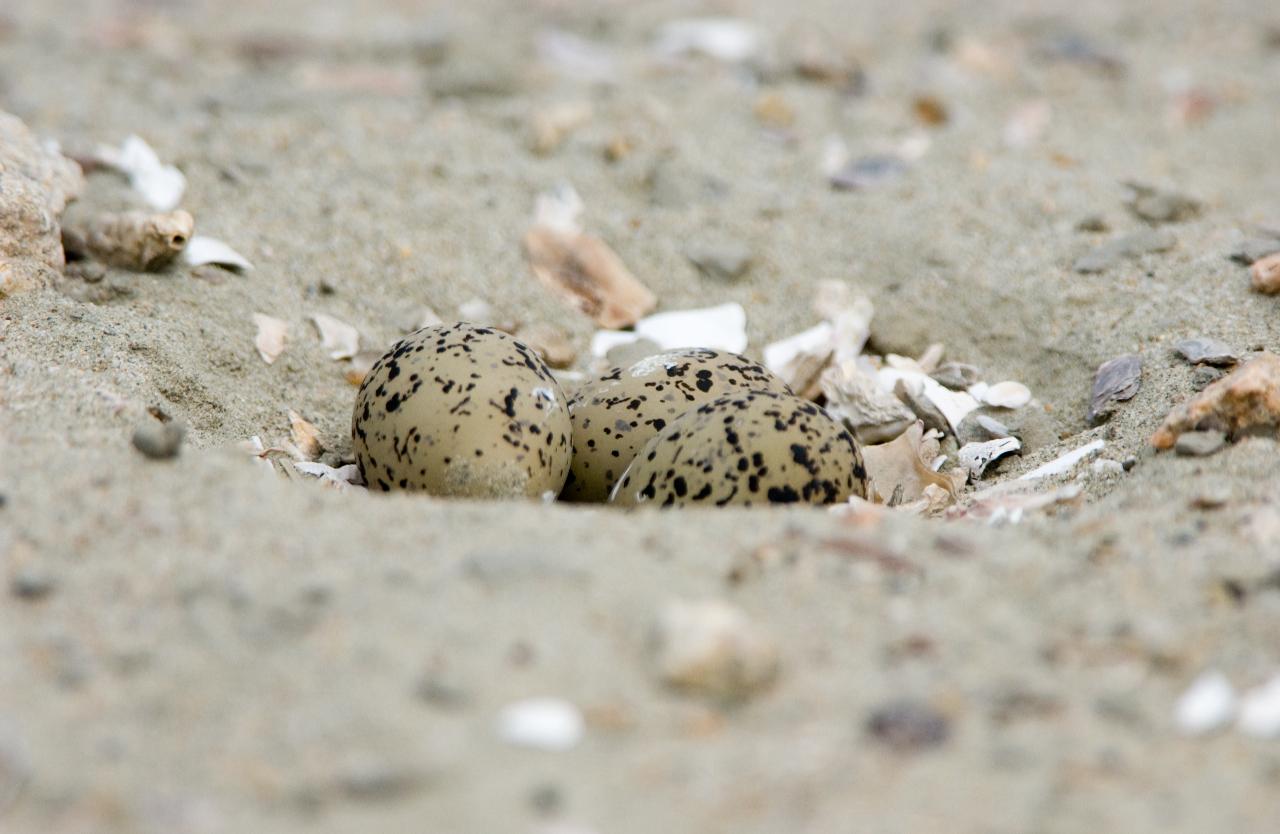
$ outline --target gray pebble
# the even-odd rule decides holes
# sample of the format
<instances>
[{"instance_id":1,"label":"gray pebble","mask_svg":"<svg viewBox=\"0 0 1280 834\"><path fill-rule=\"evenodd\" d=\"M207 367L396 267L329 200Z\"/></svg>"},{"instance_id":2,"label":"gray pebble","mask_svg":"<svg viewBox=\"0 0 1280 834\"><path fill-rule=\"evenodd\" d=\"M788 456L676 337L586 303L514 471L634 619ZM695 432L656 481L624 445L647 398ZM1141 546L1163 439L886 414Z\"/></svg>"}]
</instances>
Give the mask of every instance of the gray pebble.
<instances>
[{"instance_id":1,"label":"gray pebble","mask_svg":"<svg viewBox=\"0 0 1280 834\"><path fill-rule=\"evenodd\" d=\"M1198 200L1176 192L1166 191L1135 182L1129 182L1125 184L1132 190L1133 194L1126 204L1132 213L1139 218L1153 224L1179 222L1191 219L1199 215L1203 206Z\"/></svg>"},{"instance_id":2,"label":"gray pebble","mask_svg":"<svg viewBox=\"0 0 1280 834\"><path fill-rule=\"evenodd\" d=\"M1091 395L1087 419L1090 424L1094 424L1111 411L1115 403L1128 400L1135 396L1140 387L1142 363L1140 357L1133 353L1115 358L1104 363L1097 369Z\"/></svg>"},{"instance_id":3,"label":"gray pebble","mask_svg":"<svg viewBox=\"0 0 1280 834\"><path fill-rule=\"evenodd\" d=\"M1226 438L1223 432L1215 430L1185 432L1179 436L1175 444L1176 453L1183 456L1207 456L1216 452L1226 444Z\"/></svg>"},{"instance_id":4,"label":"gray pebble","mask_svg":"<svg viewBox=\"0 0 1280 834\"><path fill-rule=\"evenodd\" d=\"M925 429L936 429L945 436L952 433L950 425L943 413L925 396L916 394L903 380L899 380L895 386L894 391L895 396L903 403L923 422Z\"/></svg>"},{"instance_id":5,"label":"gray pebble","mask_svg":"<svg viewBox=\"0 0 1280 834\"><path fill-rule=\"evenodd\" d=\"M1256 261L1275 253L1280 252L1280 238L1266 237L1247 238L1234 247L1229 255L1230 259L1245 266L1250 266Z\"/></svg>"},{"instance_id":6,"label":"gray pebble","mask_svg":"<svg viewBox=\"0 0 1280 834\"><path fill-rule=\"evenodd\" d=\"M56 587L58 578L50 572L37 566L28 566L19 569L13 574L10 584L11 592L20 599L31 601L39 600L49 595Z\"/></svg>"},{"instance_id":7,"label":"gray pebble","mask_svg":"<svg viewBox=\"0 0 1280 834\"><path fill-rule=\"evenodd\" d=\"M1101 233L1110 231L1110 227L1105 218L1100 215L1088 215L1077 222L1075 229L1078 231L1096 233Z\"/></svg>"},{"instance_id":8,"label":"gray pebble","mask_svg":"<svg viewBox=\"0 0 1280 834\"><path fill-rule=\"evenodd\" d=\"M153 459L169 459L178 455L185 433L185 428L176 421L161 422L149 421L137 427L132 438L133 446L147 457Z\"/></svg>"},{"instance_id":9,"label":"gray pebble","mask_svg":"<svg viewBox=\"0 0 1280 834\"><path fill-rule=\"evenodd\" d=\"M1220 379L1224 375L1223 371L1216 368L1205 365L1198 365L1194 370L1192 375L1191 384L1196 391L1202 390L1210 384Z\"/></svg>"},{"instance_id":10,"label":"gray pebble","mask_svg":"<svg viewBox=\"0 0 1280 834\"><path fill-rule=\"evenodd\" d=\"M936 381L951 390L966 390L981 380L981 370L975 366L957 362L946 362L939 366L931 376Z\"/></svg>"},{"instance_id":11,"label":"gray pebble","mask_svg":"<svg viewBox=\"0 0 1280 834\"><path fill-rule=\"evenodd\" d=\"M1194 364L1205 364L1219 366L1228 366L1236 364L1239 358L1238 353L1228 345L1218 340L1205 337L1198 337L1178 341L1174 347L1175 351L1185 359Z\"/></svg>"},{"instance_id":12,"label":"gray pebble","mask_svg":"<svg viewBox=\"0 0 1280 834\"><path fill-rule=\"evenodd\" d=\"M866 728L873 739L899 752L918 752L939 746L946 742L950 735L950 723L946 716L927 704L907 699L895 699L874 709L867 719Z\"/></svg>"},{"instance_id":13,"label":"gray pebble","mask_svg":"<svg viewBox=\"0 0 1280 834\"><path fill-rule=\"evenodd\" d=\"M1087 253L1076 261L1073 266L1074 270L1081 273L1096 273L1104 271L1125 259L1151 253L1167 251L1176 245L1176 237L1166 230L1145 229L1112 239Z\"/></svg>"},{"instance_id":14,"label":"gray pebble","mask_svg":"<svg viewBox=\"0 0 1280 834\"><path fill-rule=\"evenodd\" d=\"M853 159L830 176L830 185L837 190L856 190L877 186L903 175L908 169L907 164L898 157L890 155L873 155Z\"/></svg>"},{"instance_id":15,"label":"gray pebble","mask_svg":"<svg viewBox=\"0 0 1280 834\"><path fill-rule=\"evenodd\" d=\"M686 257L706 276L722 280L734 280L745 274L751 265L752 253L748 246L737 241L725 240L707 240L690 243L685 251Z\"/></svg>"}]
</instances>

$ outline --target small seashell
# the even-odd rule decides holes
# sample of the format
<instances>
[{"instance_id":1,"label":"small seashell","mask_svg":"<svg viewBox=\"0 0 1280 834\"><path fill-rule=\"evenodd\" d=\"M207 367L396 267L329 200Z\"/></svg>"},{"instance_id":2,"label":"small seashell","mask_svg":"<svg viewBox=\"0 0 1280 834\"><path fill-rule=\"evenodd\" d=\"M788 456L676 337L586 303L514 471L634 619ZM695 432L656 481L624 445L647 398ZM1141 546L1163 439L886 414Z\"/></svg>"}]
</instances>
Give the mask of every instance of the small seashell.
<instances>
[{"instance_id":1,"label":"small seashell","mask_svg":"<svg viewBox=\"0 0 1280 834\"><path fill-rule=\"evenodd\" d=\"M318 429L311 423L304 419L295 411L289 410L288 414L291 425L292 441L305 460L314 460L319 457L324 448L320 438Z\"/></svg>"},{"instance_id":2,"label":"small seashell","mask_svg":"<svg viewBox=\"0 0 1280 834\"><path fill-rule=\"evenodd\" d=\"M252 317L257 327L257 334L255 338L255 345L263 361L270 365L284 351L288 326L284 321L261 313L255 313Z\"/></svg>"},{"instance_id":3,"label":"small seashell","mask_svg":"<svg viewBox=\"0 0 1280 834\"><path fill-rule=\"evenodd\" d=\"M981 402L989 406L1012 409L1020 408L1028 404L1031 399L1031 393L1027 387L1021 383L1014 381L1005 381L984 387L981 395L974 395Z\"/></svg>"},{"instance_id":4,"label":"small seashell","mask_svg":"<svg viewBox=\"0 0 1280 834\"><path fill-rule=\"evenodd\" d=\"M359 350L359 333L354 327L326 314L316 313L309 317L315 326L322 340L322 347L329 352L330 358L335 360L348 359L355 356Z\"/></svg>"},{"instance_id":5,"label":"small seashell","mask_svg":"<svg viewBox=\"0 0 1280 834\"><path fill-rule=\"evenodd\" d=\"M959 449L957 457L959 463L975 480L982 477L989 465L1005 455L1021 451L1021 443L1016 438L1008 437L980 443L969 443Z\"/></svg>"},{"instance_id":6,"label":"small seashell","mask_svg":"<svg viewBox=\"0 0 1280 834\"><path fill-rule=\"evenodd\" d=\"M1140 388L1142 363L1140 356L1129 354L1112 359L1099 366L1095 375L1087 417L1090 424L1095 424L1110 411L1114 403L1128 400L1135 396Z\"/></svg>"},{"instance_id":7,"label":"small seashell","mask_svg":"<svg viewBox=\"0 0 1280 834\"><path fill-rule=\"evenodd\" d=\"M497 723L497 733L502 740L511 745L549 751L565 751L577 746L585 732L585 721L581 712L575 705L564 699L553 697L543 697L521 700L507 705L499 712Z\"/></svg>"},{"instance_id":8,"label":"small seashell","mask_svg":"<svg viewBox=\"0 0 1280 834\"><path fill-rule=\"evenodd\" d=\"M247 259L220 240L205 236L193 236L182 255L184 262L192 266L211 264L239 272L253 270L253 265Z\"/></svg>"}]
</instances>

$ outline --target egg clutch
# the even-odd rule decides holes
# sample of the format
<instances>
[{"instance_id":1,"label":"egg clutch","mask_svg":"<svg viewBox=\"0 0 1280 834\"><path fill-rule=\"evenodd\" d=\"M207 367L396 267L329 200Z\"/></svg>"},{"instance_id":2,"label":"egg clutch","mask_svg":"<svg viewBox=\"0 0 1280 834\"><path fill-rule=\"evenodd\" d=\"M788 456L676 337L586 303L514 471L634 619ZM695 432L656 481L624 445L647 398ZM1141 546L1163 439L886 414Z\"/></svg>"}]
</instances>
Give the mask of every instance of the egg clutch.
<instances>
[{"instance_id":1,"label":"egg clutch","mask_svg":"<svg viewBox=\"0 0 1280 834\"><path fill-rule=\"evenodd\" d=\"M533 350L500 330L461 323L423 328L401 340L374 364L357 393L352 424L354 452L365 482L371 489L423 491L441 497L498 498L559 496L564 501L613 503L622 506L750 505L795 503L832 504L866 494L866 473L857 443L847 430L816 404L794 396L787 386L763 366L737 354L700 348L676 350L652 356L588 382L569 400L550 371Z\"/></svg>"}]
</instances>

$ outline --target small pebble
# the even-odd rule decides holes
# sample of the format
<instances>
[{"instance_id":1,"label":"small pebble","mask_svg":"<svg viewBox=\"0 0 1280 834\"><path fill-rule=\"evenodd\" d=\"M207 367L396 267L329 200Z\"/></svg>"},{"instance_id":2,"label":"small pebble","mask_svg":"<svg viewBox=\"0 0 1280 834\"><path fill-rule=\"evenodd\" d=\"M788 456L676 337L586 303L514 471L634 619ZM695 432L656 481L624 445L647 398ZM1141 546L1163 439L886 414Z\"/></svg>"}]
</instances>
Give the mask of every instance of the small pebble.
<instances>
[{"instance_id":1,"label":"small pebble","mask_svg":"<svg viewBox=\"0 0 1280 834\"><path fill-rule=\"evenodd\" d=\"M750 248L740 242L728 240L710 240L691 243L685 250L686 257L706 276L722 280L733 280L741 277L747 272L751 264L752 256Z\"/></svg>"},{"instance_id":2,"label":"small pebble","mask_svg":"<svg viewBox=\"0 0 1280 834\"><path fill-rule=\"evenodd\" d=\"M1270 294L1280 293L1280 252L1260 259L1253 263L1251 269L1252 288L1259 293Z\"/></svg>"},{"instance_id":3,"label":"small pebble","mask_svg":"<svg viewBox=\"0 0 1280 834\"><path fill-rule=\"evenodd\" d=\"M945 362L936 369L932 374L933 379L949 389L960 391L966 390L971 386L981 381L981 370L975 366L957 362Z\"/></svg>"},{"instance_id":4,"label":"small pebble","mask_svg":"<svg viewBox=\"0 0 1280 834\"><path fill-rule=\"evenodd\" d=\"M659 615L654 634L657 670L663 681L675 689L728 702L742 701L768 688L776 679L779 669L779 650L773 637L750 621L740 609L718 600L674 601L667 604Z\"/></svg>"},{"instance_id":5,"label":"small pebble","mask_svg":"<svg viewBox=\"0 0 1280 834\"><path fill-rule=\"evenodd\" d=\"M57 582L56 576L48 571L35 566L28 565L17 570L11 578L10 587L12 594L21 599L32 601L38 600L47 596L56 588Z\"/></svg>"},{"instance_id":6,"label":"small pebble","mask_svg":"<svg viewBox=\"0 0 1280 834\"><path fill-rule=\"evenodd\" d=\"M883 184L904 174L908 169L907 164L898 157L884 154L857 158L845 164L830 177L830 185L837 190L858 190Z\"/></svg>"},{"instance_id":7,"label":"small pebble","mask_svg":"<svg viewBox=\"0 0 1280 834\"><path fill-rule=\"evenodd\" d=\"M564 699L552 697L522 699L503 708L498 717L497 726L498 735L507 743L516 746L549 751L565 751L573 748L581 741L585 730L585 721L581 712L576 706Z\"/></svg>"},{"instance_id":8,"label":"small pebble","mask_svg":"<svg viewBox=\"0 0 1280 834\"><path fill-rule=\"evenodd\" d=\"M1174 349L1177 353L1189 362L1196 364L1204 364L1218 366L1227 366L1237 364L1239 357L1238 353L1224 342L1215 339L1204 337L1197 337L1181 340L1175 344Z\"/></svg>"},{"instance_id":9,"label":"small pebble","mask_svg":"<svg viewBox=\"0 0 1280 834\"><path fill-rule=\"evenodd\" d=\"M1219 671L1213 670L1204 673L1195 680L1178 701L1175 713L1175 720L1180 731L1190 735L1200 735L1220 728L1230 721L1236 710L1237 700L1235 691L1228 679Z\"/></svg>"},{"instance_id":10,"label":"small pebble","mask_svg":"<svg viewBox=\"0 0 1280 834\"><path fill-rule=\"evenodd\" d=\"M1105 218L1100 215L1088 215L1077 222L1075 228L1079 231L1094 233L1104 233L1110 231L1110 227Z\"/></svg>"},{"instance_id":11,"label":"small pebble","mask_svg":"<svg viewBox=\"0 0 1280 834\"><path fill-rule=\"evenodd\" d=\"M1221 378L1224 374L1223 370L1205 365L1199 365L1193 370L1191 381L1193 388L1198 391Z\"/></svg>"},{"instance_id":12,"label":"small pebble","mask_svg":"<svg viewBox=\"0 0 1280 834\"><path fill-rule=\"evenodd\" d=\"M950 737L950 723L947 717L928 704L908 699L895 699L874 709L867 719L866 727L872 738L898 752L919 752L942 745Z\"/></svg>"},{"instance_id":13,"label":"small pebble","mask_svg":"<svg viewBox=\"0 0 1280 834\"><path fill-rule=\"evenodd\" d=\"M1220 450L1226 444L1226 435L1220 431L1208 430L1210 431L1191 431L1185 432L1178 437L1174 447L1177 454L1183 456L1208 456Z\"/></svg>"},{"instance_id":14,"label":"small pebble","mask_svg":"<svg viewBox=\"0 0 1280 834\"><path fill-rule=\"evenodd\" d=\"M149 421L137 427L132 438L133 446L147 457L155 460L172 458L178 455L185 433L185 428L179 423L175 421L161 422Z\"/></svg>"},{"instance_id":15,"label":"small pebble","mask_svg":"<svg viewBox=\"0 0 1280 834\"><path fill-rule=\"evenodd\" d=\"M1130 182L1126 184L1134 193L1126 204L1132 213L1139 218L1153 224L1180 222L1191 219L1200 214L1203 206L1198 200L1175 192L1165 191L1138 183Z\"/></svg>"}]
</instances>

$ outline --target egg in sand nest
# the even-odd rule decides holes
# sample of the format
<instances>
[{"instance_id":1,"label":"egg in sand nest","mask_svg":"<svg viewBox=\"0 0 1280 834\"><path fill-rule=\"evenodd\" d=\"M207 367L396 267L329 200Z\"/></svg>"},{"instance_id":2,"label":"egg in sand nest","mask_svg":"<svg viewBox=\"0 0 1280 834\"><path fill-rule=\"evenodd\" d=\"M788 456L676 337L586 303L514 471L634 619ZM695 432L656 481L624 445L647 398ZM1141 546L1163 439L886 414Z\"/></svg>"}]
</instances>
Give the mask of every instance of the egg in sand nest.
<instances>
[{"instance_id":1,"label":"egg in sand nest","mask_svg":"<svg viewBox=\"0 0 1280 834\"><path fill-rule=\"evenodd\" d=\"M569 408L573 426L573 458L570 474L561 497L571 501L605 501L620 476L644 444L689 410L724 396L758 390L790 395L787 385L760 364L735 353L701 348L673 350L644 358L625 368L616 368L582 387L569 402Z\"/></svg>"},{"instance_id":2,"label":"egg in sand nest","mask_svg":"<svg viewBox=\"0 0 1280 834\"><path fill-rule=\"evenodd\" d=\"M752 505L799 503L831 504L866 495L866 473L859 447L848 431L814 403L792 396L761 391L725 396L685 413L647 442L618 481L610 502L623 506Z\"/></svg>"},{"instance_id":3,"label":"egg in sand nest","mask_svg":"<svg viewBox=\"0 0 1280 834\"><path fill-rule=\"evenodd\" d=\"M425 491L434 495L479 498L538 497L561 490L570 466L572 430L565 396L544 362L527 346L498 330L461 323L422 328L399 342L374 364L357 393L352 427L355 455L366 484L372 489Z\"/></svg>"}]
</instances>

